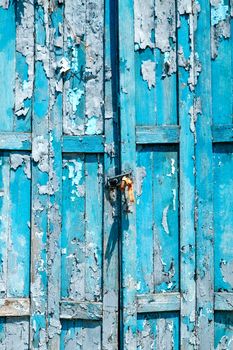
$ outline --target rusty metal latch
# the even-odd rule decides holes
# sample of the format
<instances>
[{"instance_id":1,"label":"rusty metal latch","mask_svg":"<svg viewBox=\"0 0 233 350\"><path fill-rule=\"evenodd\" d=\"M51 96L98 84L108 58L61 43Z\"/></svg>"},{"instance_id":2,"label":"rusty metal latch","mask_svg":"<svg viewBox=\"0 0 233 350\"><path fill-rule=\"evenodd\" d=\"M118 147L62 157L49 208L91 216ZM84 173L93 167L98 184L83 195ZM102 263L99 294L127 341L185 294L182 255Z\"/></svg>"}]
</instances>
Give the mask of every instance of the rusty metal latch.
<instances>
[{"instance_id":1,"label":"rusty metal latch","mask_svg":"<svg viewBox=\"0 0 233 350\"><path fill-rule=\"evenodd\" d=\"M126 172L112 177L108 177L107 180L107 187L111 190L113 190L119 188L124 195L125 200L126 208L130 208L128 204L131 204L135 202L134 193L134 188L133 183L132 172ZM128 211L128 210L129 209L125 210Z\"/></svg>"}]
</instances>

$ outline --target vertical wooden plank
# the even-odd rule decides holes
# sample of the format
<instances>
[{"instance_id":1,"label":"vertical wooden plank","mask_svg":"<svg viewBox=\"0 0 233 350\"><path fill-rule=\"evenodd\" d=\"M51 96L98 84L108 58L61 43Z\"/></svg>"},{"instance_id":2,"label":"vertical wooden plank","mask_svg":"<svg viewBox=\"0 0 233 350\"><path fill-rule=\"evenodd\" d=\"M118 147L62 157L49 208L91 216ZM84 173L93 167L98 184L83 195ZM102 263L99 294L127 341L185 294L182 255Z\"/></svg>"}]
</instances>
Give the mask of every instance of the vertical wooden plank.
<instances>
[{"instance_id":1,"label":"vertical wooden plank","mask_svg":"<svg viewBox=\"0 0 233 350\"><path fill-rule=\"evenodd\" d=\"M60 349L60 335L61 331L60 316L60 304L61 292L60 288L61 280L61 224L62 202L62 113L62 88L63 88L61 71L57 70L56 67L61 61L63 54L63 5L59 0L55 0L50 10L50 75L50 97L49 130L49 198L48 221L47 253L48 255L47 272L48 276L48 325L47 331L48 341L48 349Z\"/></svg>"},{"instance_id":2,"label":"vertical wooden plank","mask_svg":"<svg viewBox=\"0 0 233 350\"><path fill-rule=\"evenodd\" d=\"M10 297L29 297L30 275L30 231L31 191L31 180L30 182L31 175L30 162L31 164L30 156L25 154L13 153L10 157L9 161L11 169L9 173L10 177L9 181L10 193L9 199L10 209L8 213L10 222L9 228L8 247L7 296Z\"/></svg>"},{"instance_id":3,"label":"vertical wooden plank","mask_svg":"<svg viewBox=\"0 0 233 350\"><path fill-rule=\"evenodd\" d=\"M135 78L136 82L135 103L136 117L137 125L155 125L157 112L156 107L156 82L155 78L156 74L155 44L154 31L155 11L154 4L154 0L145 1L135 0L134 3L134 19L135 23L134 30L135 54Z\"/></svg>"},{"instance_id":4,"label":"vertical wooden plank","mask_svg":"<svg viewBox=\"0 0 233 350\"><path fill-rule=\"evenodd\" d=\"M133 0L119 0L119 31L120 85L120 104L121 108L120 112L121 134L121 171L132 171L135 177L136 152L135 133L135 87L134 56L134 29L133 4ZM136 297L136 209L134 203L130 209L130 213L126 213L124 204L122 210L121 230L122 238L121 243L122 247L121 268L122 287L121 291L122 295L121 303L122 313L122 326L121 347L124 349L136 349L137 320Z\"/></svg>"},{"instance_id":5,"label":"vertical wooden plank","mask_svg":"<svg viewBox=\"0 0 233 350\"><path fill-rule=\"evenodd\" d=\"M85 216L85 178L84 155L73 155L66 156L63 161L63 168L62 211L63 226L62 227L62 238L61 242L62 246L62 265L61 269L62 279L61 294L62 298L67 298L80 301L85 299Z\"/></svg>"},{"instance_id":6,"label":"vertical wooden plank","mask_svg":"<svg viewBox=\"0 0 233 350\"><path fill-rule=\"evenodd\" d=\"M225 349L230 349L232 348L233 336L233 317L232 312L215 312L215 332L214 349L218 350Z\"/></svg>"},{"instance_id":7,"label":"vertical wooden plank","mask_svg":"<svg viewBox=\"0 0 233 350\"><path fill-rule=\"evenodd\" d=\"M232 184L233 162L233 144L216 144L214 147L214 211L214 228L215 232L214 251L214 257L215 263L214 267L215 273L214 277L215 281L214 286L216 291L233 291L232 267L233 265L233 248L231 244L229 244L232 234L231 228L233 224L233 188Z\"/></svg>"},{"instance_id":8,"label":"vertical wooden plank","mask_svg":"<svg viewBox=\"0 0 233 350\"><path fill-rule=\"evenodd\" d=\"M118 249L119 243L118 239L119 219L119 197L117 190L111 191L105 187L104 200L104 213L103 218L104 222L103 233L103 305L102 344L103 350L114 350L118 348L118 321L119 283L119 270ZM117 13L117 0L107 0L105 3L105 87L105 104L104 127L105 140L104 171L105 176L113 176L119 173L119 146L118 139L119 133L118 100L117 96L118 86L118 60L115 54L118 48L117 37L118 24Z\"/></svg>"},{"instance_id":9,"label":"vertical wooden plank","mask_svg":"<svg viewBox=\"0 0 233 350\"><path fill-rule=\"evenodd\" d=\"M10 317L6 317L5 332L6 337L5 340L5 349L14 349L16 348L20 350L28 350L29 348L29 323L27 318L16 317L12 318Z\"/></svg>"},{"instance_id":10,"label":"vertical wooden plank","mask_svg":"<svg viewBox=\"0 0 233 350\"><path fill-rule=\"evenodd\" d=\"M9 153L3 152L5 153L1 153L0 176L0 189L1 193L0 200L0 255L0 292L1 298L7 297L7 269L8 247L8 242L10 222L9 211L10 213L10 193L9 182L10 170L9 157Z\"/></svg>"},{"instance_id":11,"label":"vertical wooden plank","mask_svg":"<svg viewBox=\"0 0 233 350\"><path fill-rule=\"evenodd\" d=\"M197 28L195 38L195 49L201 62L201 71L195 91L196 95L196 99L199 99L201 106L201 110L196 122L196 135L197 139L196 146L196 203L197 209L196 216L197 220L196 225L197 253L196 251L197 267L197 332L199 347L200 350L204 350L213 349L214 332L213 287L214 270L213 249L213 178L212 155L212 143L211 126L212 122L211 103L211 63L210 30L210 6L206 1L200 0L200 11L197 23ZM202 35L205 31L205 36Z\"/></svg>"},{"instance_id":12,"label":"vertical wooden plank","mask_svg":"<svg viewBox=\"0 0 233 350\"><path fill-rule=\"evenodd\" d=\"M136 220L137 240L137 273L138 293L149 293L154 291L154 281L153 268L154 250L153 227L153 213L155 209L153 201L153 155L151 147L148 147L137 150L137 165L136 174L137 178L136 182L137 184L136 188L137 194L137 216Z\"/></svg>"},{"instance_id":13,"label":"vertical wooden plank","mask_svg":"<svg viewBox=\"0 0 233 350\"><path fill-rule=\"evenodd\" d=\"M24 0L19 2L15 3L16 31L16 63L15 86L14 118L14 130L19 131L31 131L32 102L34 74L34 6L33 2Z\"/></svg>"},{"instance_id":14,"label":"vertical wooden plank","mask_svg":"<svg viewBox=\"0 0 233 350\"><path fill-rule=\"evenodd\" d=\"M99 134L103 133L103 89L104 85L103 82L104 73L103 66L104 61L103 58L104 49L103 45L104 41L104 0L86 0L86 61L85 78L86 84L85 89L86 93L85 110L85 134L91 135L94 134Z\"/></svg>"},{"instance_id":15,"label":"vertical wooden plank","mask_svg":"<svg viewBox=\"0 0 233 350\"><path fill-rule=\"evenodd\" d=\"M63 321L62 327L61 344L61 350L71 350L75 349L86 350L92 349L100 350L102 349L101 342L101 326L99 322L93 321L89 321L75 320L71 321Z\"/></svg>"},{"instance_id":16,"label":"vertical wooden plank","mask_svg":"<svg viewBox=\"0 0 233 350\"><path fill-rule=\"evenodd\" d=\"M177 291L179 288L179 262L178 255L179 251L178 220L178 200L179 196L178 189L178 157L176 147L167 145L169 146L153 146L153 199L154 205L153 216L154 260L153 264L154 280L154 292L162 292Z\"/></svg>"},{"instance_id":17,"label":"vertical wooden plank","mask_svg":"<svg viewBox=\"0 0 233 350\"><path fill-rule=\"evenodd\" d=\"M177 313L169 313L165 312L161 313L142 314L138 316L138 338L137 349L140 350L155 349L162 350L178 350L180 342L179 329L179 317Z\"/></svg>"},{"instance_id":18,"label":"vertical wooden plank","mask_svg":"<svg viewBox=\"0 0 233 350\"><path fill-rule=\"evenodd\" d=\"M14 104L14 97L15 75L15 55L16 33L15 9L15 5L13 1L9 1L1 0L0 3L0 66L0 86L5 86L1 93L0 98L0 116L1 120L0 131L13 131L14 116L13 112Z\"/></svg>"},{"instance_id":19,"label":"vertical wooden plank","mask_svg":"<svg viewBox=\"0 0 233 350\"><path fill-rule=\"evenodd\" d=\"M158 125L162 125L177 124L177 63L176 40L176 5L175 1L167 1L155 0L155 31L156 63L157 67L156 72L156 95L157 121Z\"/></svg>"},{"instance_id":20,"label":"vertical wooden plank","mask_svg":"<svg viewBox=\"0 0 233 350\"><path fill-rule=\"evenodd\" d=\"M233 21L231 15L230 0L228 0L215 2L211 0L211 55L212 59L211 63L212 71L212 106L213 120L215 124L231 124L233 121L233 105L232 88L233 90L232 81L232 71L233 57L232 53L233 41L232 37L233 35ZM227 103L222 103L219 101L227 101Z\"/></svg>"},{"instance_id":21,"label":"vertical wooden plank","mask_svg":"<svg viewBox=\"0 0 233 350\"><path fill-rule=\"evenodd\" d=\"M79 0L75 1L69 0L65 0L64 11L65 20L64 23L64 57L61 63L61 68L63 72L64 80L64 93L63 116L63 129L65 134L76 135L84 134L85 110L85 80L86 52L86 0Z\"/></svg>"},{"instance_id":22,"label":"vertical wooden plank","mask_svg":"<svg viewBox=\"0 0 233 350\"><path fill-rule=\"evenodd\" d=\"M49 84L48 80L49 74L49 21L48 14L49 10L47 1L43 4L39 0L35 4L35 74L34 86L32 133L32 215L31 240L31 317L30 322L31 326L30 333L30 343L31 349L35 349L46 348L47 338L46 320L47 316L47 244L48 207L49 179L48 138L49 89Z\"/></svg>"},{"instance_id":23,"label":"vertical wooden plank","mask_svg":"<svg viewBox=\"0 0 233 350\"><path fill-rule=\"evenodd\" d=\"M179 60L178 64L179 80L179 123L181 127L180 132L180 154L179 158L180 178L180 192L179 196L180 202L180 274L181 278L180 282L181 300L181 349L194 349L196 340L194 332L195 328L196 289L195 286L195 229L194 218L195 196L195 131L193 122L194 118L194 96L192 91L190 91L188 82L189 78L189 72L183 65L183 61L187 62L190 56L194 54L191 50L189 39L192 28L193 16L191 12L191 3L189 16L184 15L180 9L180 26L177 33ZM193 39L193 35L190 37Z\"/></svg>"},{"instance_id":24,"label":"vertical wooden plank","mask_svg":"<svg viewBox=\"0 0 233 350\"><path fill-rule=\"evenodd\" d=\"M103 166L102 162L97 155L93 154L94 155L86 155L85 160L86 191L85 216L86 225L85 226L85 247L86 245L85 254L85 299L89 301L102 301L102 228L103 230L102 223L103 199L102 195L103 189Z\"/></svg>"}]
</instances>

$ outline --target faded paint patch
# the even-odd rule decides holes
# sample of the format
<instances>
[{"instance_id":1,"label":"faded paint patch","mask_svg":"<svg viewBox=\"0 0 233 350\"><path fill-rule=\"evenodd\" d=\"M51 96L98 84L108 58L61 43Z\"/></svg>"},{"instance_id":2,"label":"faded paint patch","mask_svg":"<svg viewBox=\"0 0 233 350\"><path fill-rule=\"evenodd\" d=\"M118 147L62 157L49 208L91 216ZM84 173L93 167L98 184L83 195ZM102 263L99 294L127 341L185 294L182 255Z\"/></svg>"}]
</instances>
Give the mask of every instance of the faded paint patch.
<instances>
[{"instance_id":1,"label":"faded paint patch","mask_svg":"<svg viewBox=\"0 0 233 350\"><path fill-rule=\"evenodd\" d=\"M155 87L155 62L154 62L150 60L146 60L148 61L142 61L141 70L141 72L143 80L147 82L149 90L150 88L150 91L152 87Z\"/></svg>"},{"instance_id":2,"label":"faded paint patch","mask_svg":"<svg viewBox=\"0 0 233 350\"><path fill-rule=\"evenodd\" d=\"M228 262L224 260L223 259L220 263L220 267L223 278L223 280L231 286L232 289L233 287L233 261L230 261Z\"/></svg>"},{"instance_id":3,"label":"faded paint patch","mask_svg":"<svg viewBox=\"0 0 233 350\"><path fill-rule=\"evenodd\" d=\"M83 197L85 194L85 189L83 183L82 185L83 177L83 171L84 171L83 167L83 163L78 161L74 159L70 160L64 160L63 163L63 167L67 167L69 172L68 177L72 182L72 186L73 188L71 192L71 200L74 201L75 199L75 197Z\"/></svg>"},{"instance_id":4,"label":"faded paint patch","mask_svg":"<svg viewBox=\"0 0 233 350\"><path fill-rule=\"evenodd\" d=\"M201 100L198 96L198 98L194 98L194 102L189 111L190 119L190 130L194 135L195 144L197 142L196 131L196 124L198 116L202 114Z\"/></svg>"},{"instance_id":5,"label":"faded paint patch","mask_svg":"<svg viewBox=\"0 0 233 350\"><path fill-rule=\"evenodd\" d=\"M137 167L136 170L136 192L138 197L140 197L142 194L142 189L143 181L146 176L146 171L145 167Z\"/></svg>"},{"instance_id":6,"label":"faded paint patch","mask_svg":"<svg viewBox=\"0 0 233 350\"><path fill-rule=\"evenodd\" d=\"M34 161L34 162L38 163L38 168L39 168L41 172L48 172L49 170L49 166L48 147L48 140L45 139L43 135L39 136L37 136L33 138L32 144L32 158Z\"/></svg>"},{"instance_id":7,"label":"faded paint patch","mask_svg":"<svg viewBox=\"0 0 233 350\"><path fill-rule=\"evenodd\" d=\"M24 172L28 179L31 179L31 163L30 156L26 155L16 154L11 154L10 157L11 168L15 170L19 168L17 167L24 166Z\"/></svg>"},{"instance_id":8,"label":"faded paint patch","mask_svg":"<svg viewBox=\"0 0 233 350\"><path fill-rule=\"evenodd\" d=\"M155 44L152 41L152 37L154 29L154 1L152 0L147 1L141 0L135 0L134 3L134 9L135 31L135 48L138 49L144 49L147 47L154 48Z\"/></svg>"},{"instance_id":9,"label":"faded paint patch","mask_svg":"<svg viewBox=\"0 0 233 350\"><path fill-rule=\"evenodd\" d=\"M165 207L163 211L162 220L162 225L164 230L168 235L169 233L168 218L169 205Z\"/></svg>"},{"instance_id":10,"label":"faded paint patch","mask_svg":"<svg viewBox=\"0 0 233 350\"><path fill-rule=\"evenodd\" d=\"M222 40L230 38L231 29L230 28L230 17L231 15L229 6L224 4L224 0L211 0L211 53L212 59L215 59L218 55L218 51L220 44Z\"/></svg>"},{"instance_id":11,"label":"faded paint patch","mask_svg":"<svg viewBox=\"0 0 233 350\"><path fill-rule=\"evenodd\" d=\"M159 319L157 320L156 329L156 349L173 350L174 348L174 326L173 321L168 320L164 319Z\"/></svg>"}]
</instances>

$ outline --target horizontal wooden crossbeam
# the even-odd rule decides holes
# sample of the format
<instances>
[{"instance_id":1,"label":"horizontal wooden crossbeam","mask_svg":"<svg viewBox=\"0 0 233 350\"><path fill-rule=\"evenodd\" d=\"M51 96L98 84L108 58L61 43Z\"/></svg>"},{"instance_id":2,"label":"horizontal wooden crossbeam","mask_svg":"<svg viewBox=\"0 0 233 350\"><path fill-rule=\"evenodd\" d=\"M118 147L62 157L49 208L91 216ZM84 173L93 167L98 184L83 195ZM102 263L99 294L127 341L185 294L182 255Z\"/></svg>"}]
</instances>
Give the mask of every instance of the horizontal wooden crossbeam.
<instances>
[{"instance_id":1,"label":"horizontal wooden crossbeam","mask_svg":"<svg viewBox=\"0 0 233 350\"><path fill-rule=\"evenodd\" d=\"M150 313L174 311L179 311L181 307L180 306L181 300L180 293L176 292L167 293L153 293L138 295L137 297L138 313ZM60 300L60 319L69 319L92 320L101 321L103 314L103 304L100 302L79 302L68 300ZM0 299L0 317L17 317L30 316L30 298L7 298L5 299ZM214 307L215 311L233 311L233 292L216 292L214 295Z\"/></svg>"},{"instance_id":2,"label":"horizontal wooden crossbeam","mask_svg":"<svg viewBox=\"0 0 233 350\"><path fill-rule=\"evenodd\" d=\"M229 125L214 125L212 128L212 132L213 142L217 143L218 142L233 142L233 124Z\"/></svg>"},{"instance_id":3,"label":"horizontal wooden crossbeam","mask_svg":"<svg viewBox=\"0 0 233 350\"><path fill-rule=\"evenodd\" d=\"M152 294L138 295L138 313L152 313L156 312L173 311L179 311L180 309L180 293L174 293L160 293Z\"/></svg>"},{"instance_id":4,"label":"horizontal wooden crossbeam","mask_svg":"<svg viewBox=\"0 0 233 350\"><path fill-rule=\"evenodd\" d=\"M136 126L136 143L144 145L149 144L177 144L180 140L180 127L176 125L169 125L165 126ZM103 153L105 149L105 139L103 135L86 135L82 136L63 136L62 149L63 153ZM19 151L30 151L32 147L31 142L31 133L13 132L0 132L0 150ZM229 125L214 125L212 128L212 139L213 143L233 142L233 124Z\"/></svg>"},{"instance_id":5,"label":"horizontal wooden crossbeam","mask_svg":"<svg viewBox=\"0 0 233 350\"><path fill-rule=\"evenodd\" d=\"M101 320L102 318L102 303L98 302L77 302L68 300L62 300L60 303L60 318L63 319L72 319L93 320Z\"/></svg>"},{"instance_id":6,"label":"horizontal wooden crossbeam","mask_svg":"<svg viewBox=\"0 0 233 350\"><path fill-rule=\"evenodd\" d=\"M136 129L136 143L139 144L157 144L174 143L178 143L179 141L179 134L180 130L179 126L175 125L170 125L172 126L137 126Z\"/></svg>"},{"instance_id":7,"label":"horizontal wooden crossbeam","mask_svg":"<svg viewBox=\"0 0 233 350\"><path fill-rule=\"evenodd\" d=\"M30 299L26 298L7 298L5 299L0 299L0 317L9 317L14 316L12 317L21 316L29 316L30 314Z\"/></svg>"},{"instance_id":8,"label":"horizontal wooden crossbeam","mask_svg":"<svg viewBox=\"0 0 233 350\"><path fill-rule=\"evenodd\" d=\"M103 153L104 151L104 137L101 135L94 135L92 136L86 135L84 136L64 136L63 139L63 152L72 153Z\"/></svg>"},{"instance_id":9,"label":"horizontal wooden crossbeam","mask_svg":"<svg viewBox=\"0 0 233 350\"><path fill-rule=\"evenodd\" d=\"M10 132L0 132L0 150L6 150L25 151L30 151L31 149L31 135L30 133Z\"/></svg>"}]
</instances>

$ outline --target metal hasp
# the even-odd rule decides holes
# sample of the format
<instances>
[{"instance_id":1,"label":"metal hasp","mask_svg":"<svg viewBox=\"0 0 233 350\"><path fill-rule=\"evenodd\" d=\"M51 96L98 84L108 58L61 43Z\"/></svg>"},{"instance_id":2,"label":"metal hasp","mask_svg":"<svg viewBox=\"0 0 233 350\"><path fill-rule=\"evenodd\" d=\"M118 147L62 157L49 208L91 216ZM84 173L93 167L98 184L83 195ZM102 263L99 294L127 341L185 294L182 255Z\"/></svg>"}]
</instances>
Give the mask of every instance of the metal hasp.
<instances>
[{"instance_id":1,"label":"metal hasp","mask_svg":"<svg viewBox=\"0 0 233 350\"><path fill-rule=\"evenodd\" d=\"M106 184L108 188L113 189L119 187L121 184L123 177L130 177L131 179L132 175L132 172L131 171L129 172L125 172L121 174L115 176L109 177L107 177L107 179Z\"/></svg>"}]
</instances>

